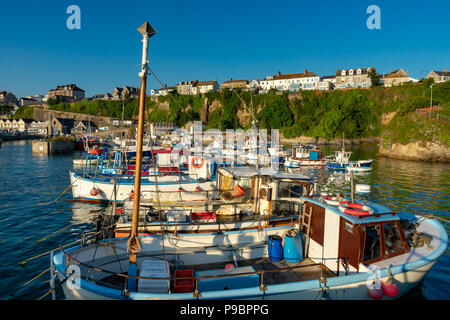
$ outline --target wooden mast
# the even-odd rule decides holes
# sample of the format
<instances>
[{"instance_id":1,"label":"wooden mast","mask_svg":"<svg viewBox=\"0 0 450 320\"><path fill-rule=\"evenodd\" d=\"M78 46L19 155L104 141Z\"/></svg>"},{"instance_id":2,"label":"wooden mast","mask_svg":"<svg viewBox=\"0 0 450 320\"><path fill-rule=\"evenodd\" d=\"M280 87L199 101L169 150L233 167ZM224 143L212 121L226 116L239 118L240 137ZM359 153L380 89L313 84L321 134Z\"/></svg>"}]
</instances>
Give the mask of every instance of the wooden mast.
<instances>
[{"instance_id":1,"label":"wooden mast","mask_svg":"<svg viewBox=\"0 0 450 320\"><path fill-rule=\"evenodd\" d=\"M130 237L128 241L128 248L129 262L128 275L137 275L137 268L136 264L137 260L137 254L141 248L138 235L139 204L140 200L141 178L142 157L143 141L144 115L146 92L147 68L148 42L149 38L155 34L156 32L148 22L146 22L137 29L143 36L143 48L141 70L139 74L141 78L141 82L139 104L138 129L137 136L136 164L135 173L134 196L132 222L132 228ZM136 290L136 279L128 278L128 290Z\"/></svg>"}]
</instances>

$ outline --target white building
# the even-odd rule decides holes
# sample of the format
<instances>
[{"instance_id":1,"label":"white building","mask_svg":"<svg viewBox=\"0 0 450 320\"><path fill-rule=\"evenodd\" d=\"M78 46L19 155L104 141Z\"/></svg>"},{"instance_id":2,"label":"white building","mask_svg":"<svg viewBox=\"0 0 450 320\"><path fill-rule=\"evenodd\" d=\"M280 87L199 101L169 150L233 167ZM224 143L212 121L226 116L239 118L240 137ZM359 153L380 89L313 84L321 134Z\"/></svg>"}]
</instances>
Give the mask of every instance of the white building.
<instances>
[{"instance_id":1,"label":"white building","mask_svg":"<svg viewBox=\"0 0 450 320\"><path fill-rule=\"evenodd\" d=\"M153 96L159 96L160 94L159 90L155 89L151 89L150 91L150 95Z\"/></svg>"},{"instance_id":2,"label":"white building","mask_svg":"<svg viewBox=\"0 0 450 320\"><path fill-rule=\"evenodd\" d=\"M323 91L332 90L335 88L336 82L336 77L335 75L331 75L329 76L325 76L321 77L320 82L318 82L317 87L317 89Z\"/></svg>"},{"instance_id":3,"label":"white building","mask_svg":"<svg viewBox=\"0 0 450 320\"><path fill-rule=\"evenodd\" d=\"M260 84L261 89L266 91L272 89L276 89L282 91L295 92L301 90L313 90L317 89L317 85L320 80L320 77L312 72L309 72L305 69L303 73L285 74L281 74L279 71L276 75L268 76L261 81Z\"/></svg>"}]
</instances>

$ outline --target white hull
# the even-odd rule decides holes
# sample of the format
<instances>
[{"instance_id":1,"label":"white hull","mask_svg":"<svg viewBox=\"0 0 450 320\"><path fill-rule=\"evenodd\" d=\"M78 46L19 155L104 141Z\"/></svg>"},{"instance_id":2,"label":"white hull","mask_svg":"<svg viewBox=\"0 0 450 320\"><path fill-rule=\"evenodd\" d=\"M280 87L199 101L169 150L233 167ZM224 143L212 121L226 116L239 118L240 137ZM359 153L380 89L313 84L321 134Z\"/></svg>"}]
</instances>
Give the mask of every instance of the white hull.
<instances>
[{"instance_id":1,"label":"white hull","mask_svg":"<svg viewBox=\"0 0 450 320\"><path fill-rule=\"evenodd\" d=\"M195 182L189 179L178 184L179 178L176 176L166 176L165 179L158 180L158 186L160 193L160 201L183 201L202 200L217 196L219 194L215 191L215 181ZM74 172L70 172L70 178L72 186L73 199L77 201L98 202L111 201L114 199L113 191L114 187L114 177L106 181L94 180L77 176ZM125 184L120 178L117 181L117 194L116 199L121 202L129 198L131 193L134 189L134 185L133 180L129 179ZM141 199L156 199L155 192L156 188L155 184L147 182L153 178L143 176L141 187ZM90 193L94 187L99 190L98 194L94 196ZM179 191L180 185L183 191ZM201 191L195 191L199 187Z\"/></svg>"},{"instance_id":2,"label":"white hull","mask_svg":"<svg viewBox=\"0 0 450 320\"><path fill-rule=\"evenodd\" d=\"M317 300L322 299L322 290L318 288L309 289L294 291L289 291L281 292L281 290L272 290L276 285L268 285L264 294L258 290L253 290L254 295L240 297L237 299L256 300ZM366 281L360 281L360 282L337 286L328 287L326 299L333 300L372 300L368 294ZM394 278L399 290L398 295L394 298L400 298L410 291L422 281L425 275L435 263L435 261L416 270L403 273L394 276ZM64 294L67 300L111 300L116 298L109 297L105 295L97 294L92 291L83 289L73 290L68 289L66 284L63 285ZM157 300L164 299L168 300L173 299L179 300L176 296L182 294L157 294L153 295L147 294L143 294L129 298L134 299ZM198 299L211 299L214 297L209 297L208 292L202 292L202 296ZM182 300L195 299L191 292L188 295L184 294ZM382 300L390 300L394 299L384 295ZM380 281L387 281L388 277L383 277ZM64 277L58 274L61 281ZM225 295L222 299L229 299Z\"/></svg>"}]
</instances>

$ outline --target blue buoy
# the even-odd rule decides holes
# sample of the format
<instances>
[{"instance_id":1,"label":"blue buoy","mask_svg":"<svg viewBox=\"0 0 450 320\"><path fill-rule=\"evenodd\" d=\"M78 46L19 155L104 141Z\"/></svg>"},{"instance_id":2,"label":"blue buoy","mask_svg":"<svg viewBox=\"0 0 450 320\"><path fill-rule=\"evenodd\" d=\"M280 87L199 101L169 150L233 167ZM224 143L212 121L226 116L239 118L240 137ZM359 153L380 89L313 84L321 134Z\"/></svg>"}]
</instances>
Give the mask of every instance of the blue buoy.
<instances>
[{"instance_id":1,"label":"blue buoy","mask_svg":"<svg viewBox=\"0 0 450 320\"><path fill-rule=\"evenodd\" d=\"M269 235L268 247L268 251L269 257L271 261L279 261L283 260L283 254L282 239L280 236L276 235L271 235L270 237Z\"/></svg>"},{"instance_id":2,"label":"blue buoy","mask_svg":"<svg viewBox=\"0 0 450 320\"><path fill-rule=\"evenodd\" d=\"M302 254L303 250L301 234L297 229L290 229L288 233L285 235L284 242L284 259L289 262L300 262L303 258Z\"/></svg>"}]
</instances>

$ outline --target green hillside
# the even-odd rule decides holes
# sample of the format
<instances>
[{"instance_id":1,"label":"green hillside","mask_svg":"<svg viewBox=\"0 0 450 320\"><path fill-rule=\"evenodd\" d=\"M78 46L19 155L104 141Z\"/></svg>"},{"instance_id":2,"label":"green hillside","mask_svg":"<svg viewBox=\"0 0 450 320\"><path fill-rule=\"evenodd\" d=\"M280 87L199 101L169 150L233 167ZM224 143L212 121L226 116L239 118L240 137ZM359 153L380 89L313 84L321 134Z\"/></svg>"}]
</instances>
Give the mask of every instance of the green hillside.
<instances>
[{"instance_id":1,"label":"green hillside","mask_svg":"<svg viewBox=\"0 0 450 320\"><path fill-rule=\"evenodd\" d=\"M432 80L428 79L420 83L410 83L390 88L380 87L344 91L338 90L322 92L304 91L297 93L284 93L272 91L265 94L251 94L250 92L238 91L240 99L235 93L229 90L192 96L183 95L173 92L166 96L159 96L157 102L147 98L148 120L174 122L181 127L191 121L200 120L202 112L207 114L207 128L247 128L251 125L249 115L240 98L250 107L251 105L262 128L270 129L277 128L287 138L301 136L320 137L329 140L341 138L343 133L346 138L381 137L385 143L404 142L415 140L438 140L449 145L450 89L450 81L433 85L433 104L441 107L439 111L434 111L431 118L417 113L416 109L429 107ZM122 101L92 101L90 102L64 103L51 106L52 109L86 114L107 116L120 118L122 113ZM130 119L137 111L137 100L125 100L124 113L126 119ZM247 115L246 120L242 121L242 115Z\"/></svg>"}]
</instances>

